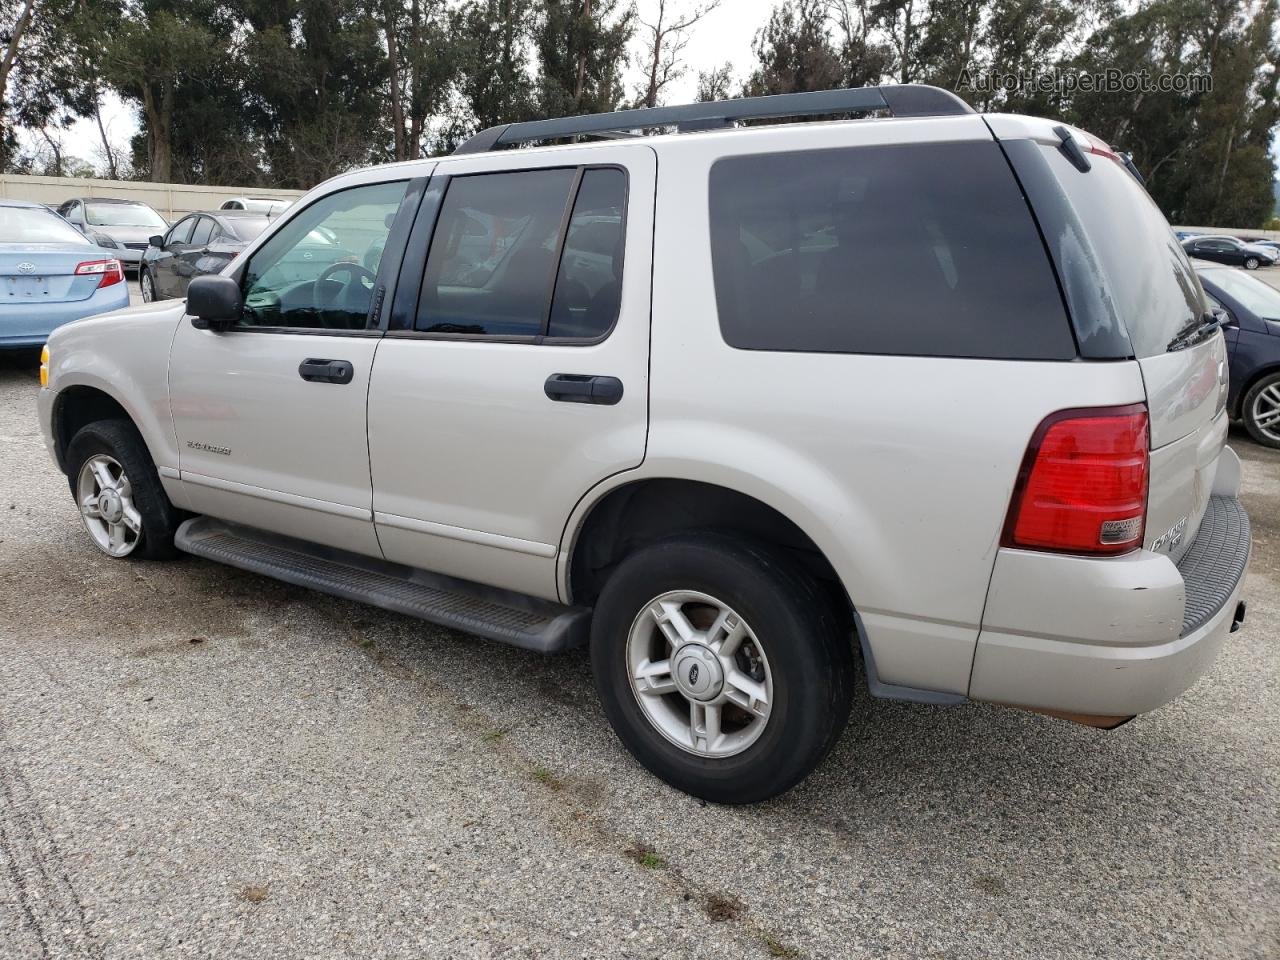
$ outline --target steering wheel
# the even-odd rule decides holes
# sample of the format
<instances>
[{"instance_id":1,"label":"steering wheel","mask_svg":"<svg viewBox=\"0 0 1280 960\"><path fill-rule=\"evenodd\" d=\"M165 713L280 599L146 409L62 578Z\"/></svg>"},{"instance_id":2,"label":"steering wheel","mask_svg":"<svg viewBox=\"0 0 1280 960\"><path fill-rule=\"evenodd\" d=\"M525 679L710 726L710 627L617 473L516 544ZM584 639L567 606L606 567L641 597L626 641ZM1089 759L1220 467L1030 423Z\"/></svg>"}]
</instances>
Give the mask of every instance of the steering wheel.
<instances>
[{"instance_id":1,"label":"steering wheel","mask_svg":"<svg viewBox=\"0 0 1280 960\"><path fill-rule=\"evenodd\" d=\"M324 326L337 329L352 329L350 318L352 314L366 314L370 303L369 292L362 287L361 281L367 279L371 286L376 282L376 274L356 261L338 261L327 266L313 283L312 300ZM335 291L330 292L328 281L345 272L349 278Z\"/></svg>"}]
</instances>

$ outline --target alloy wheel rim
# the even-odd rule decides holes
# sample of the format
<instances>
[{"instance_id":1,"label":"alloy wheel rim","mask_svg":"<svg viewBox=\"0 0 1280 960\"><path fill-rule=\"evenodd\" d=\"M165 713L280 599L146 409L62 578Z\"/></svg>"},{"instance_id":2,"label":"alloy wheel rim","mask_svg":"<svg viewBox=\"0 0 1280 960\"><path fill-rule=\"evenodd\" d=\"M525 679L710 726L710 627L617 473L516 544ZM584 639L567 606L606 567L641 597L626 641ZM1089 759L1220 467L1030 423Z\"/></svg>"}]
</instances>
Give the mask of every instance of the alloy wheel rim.
<instances>
[{"instance_id":1,"label":"alloy wheel rim","mask_svg":"<svg viewBox=\"0 0 1280 960\"><path fill-rule=\"evenodd\" d=\"M1251 405L1250 417L1260 432L1273 441L1280 442L1280 380L1256 393Z\"/></svg>"},{"instance_id":2,"label":"alloy wheel rim","mask_svg":"<svg viewBox=\"0 0 1280 960\"><path fill-rule=\"evenodd\" d=\"M133 552L142 537L142 518L133 500L132 486L122 466L113 458L103 453L91 457L82 465L77 481L77 500L85 527L98 548L111 557L123 557Z\"/></svg>"},{"instance_id":3,"label":"alloy wheel rim","mask_svg":"<svg viewBox=\"0 0 1280 960\"><path fill-rule=\"evenodd\" d=\"M141 282L141 291L144 302L152 302L154 294L152 283L149 273L143 272Z\"/></svg>"},{"instance_id":4,"label":"alloy wheel rim","mask_svg":"<svg viewBox=\"0 0 1280 960\"><path fill-rule=\"evenodd\" d=\"M774 700L773 676L762 645L747 622L728 605L705 593L678 589L658 595L641 609L629 632L626 647L627 672L632 691L645 718L666 739L682 750L701 757L724 758L743 752L759 739L768 724Z\"/></svg>"}]
</instances>

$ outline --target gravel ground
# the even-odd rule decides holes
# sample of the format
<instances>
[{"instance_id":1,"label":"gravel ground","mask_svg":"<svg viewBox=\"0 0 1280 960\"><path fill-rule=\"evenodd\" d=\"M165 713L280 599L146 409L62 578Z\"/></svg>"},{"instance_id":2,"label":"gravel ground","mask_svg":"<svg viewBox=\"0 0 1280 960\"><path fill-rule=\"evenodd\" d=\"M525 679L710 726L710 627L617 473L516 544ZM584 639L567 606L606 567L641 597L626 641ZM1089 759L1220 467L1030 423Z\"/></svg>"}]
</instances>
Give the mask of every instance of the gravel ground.
<instances>
[{"instance_id":1,"label":"gravel ground","mask_svg":"<svg viewBox=\"0 0 1280 960\"><path fill-rule=\"evenodd\" d=\"M1272 957L1280 952L1280 733L1276 641L1280 602L1280 457L1235 434L1257 538L1246 625L1207 678L1177 702L1109 734L992 706L929 708L858 698L852 724L831 757L803 786L775 802L744 809L712 807L662 786L632 762L606 727L582 652L546 659L193 559L165 565L106 560L83 534L64 481L47 459L32 412L37 386L30 363L0 359L0 674L0 957L379 957Z\"/></svg>"}]
</instances>

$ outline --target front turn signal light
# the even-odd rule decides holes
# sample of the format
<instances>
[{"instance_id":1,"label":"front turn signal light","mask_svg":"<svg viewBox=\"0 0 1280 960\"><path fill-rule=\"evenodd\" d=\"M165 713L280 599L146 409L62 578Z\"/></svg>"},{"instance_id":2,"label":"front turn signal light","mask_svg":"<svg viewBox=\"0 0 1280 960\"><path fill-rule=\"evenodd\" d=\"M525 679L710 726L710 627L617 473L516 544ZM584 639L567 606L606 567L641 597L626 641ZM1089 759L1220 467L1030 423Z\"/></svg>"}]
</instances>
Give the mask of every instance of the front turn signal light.
<instances>
[{"instance_id":1,"label":"front turn signal light","mask_svg":"<svg viewBox=\"0 0 1280 960\"><path fill-rule=\"evenodd\" d=\"M39 376L40 384L42 388L48 388L50 352L47 343L42 349L40 357Z\"/></svg>"}]
</instances>

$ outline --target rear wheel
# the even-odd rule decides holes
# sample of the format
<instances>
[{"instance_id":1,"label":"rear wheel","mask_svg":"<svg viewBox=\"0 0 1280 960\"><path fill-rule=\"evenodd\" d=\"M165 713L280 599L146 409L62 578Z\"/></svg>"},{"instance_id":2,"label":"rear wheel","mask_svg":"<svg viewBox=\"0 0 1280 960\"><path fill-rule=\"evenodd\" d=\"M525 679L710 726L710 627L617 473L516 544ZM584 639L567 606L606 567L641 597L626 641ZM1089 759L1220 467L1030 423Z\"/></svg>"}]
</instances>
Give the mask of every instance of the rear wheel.
<instances>
[{"instance_id":1,"label":"rear wheel","mask_svg":"<svg viewBox=\"0 0 1280 960\"><path fill-rule=\"evenodd\" d=\"M661 779L690 794L721 803L745 803L768 799L793 787L823 759L845 725L850 707L853 669L851 640L842 633L832 604L816 582L798 566L765 547L720 534L677 537L651 545L628 557L611 576L597 603L592 626L592 662L598 690L612 726L636 759Z\"/></svg>"},{"instance_id":2,"label":"rear wheel","mask_svg":"<svg viewBox=\"0 0 1280 960\"><path fill-rule=\"evenodd\" d=\"M1241 404L1244 425L1255 441L1266 446L1280 449L1280 373L1272 373L1262 378L1248 390Z\"/></svg>"},{"instance_id":3,"label":"rear wheel","mask_svg":"<svg viewBox=\"0 0 1280 960\"><path fill-rule=\"evenodd\" d=\"M149 271L144 268L140 270L140 283L141 295L144 302L152 302L156 300L155 290L153 281Z\"/></svg>"},{"instance_id":4,"label":"rear wheel","mask_svg":"<svg viewBox=\"0 0 1280 960\"><path fill-rule=\"evenodd\" d=\"M1243 265L1246 270L1256 270L1260 264L1260 260L1256 257L1251 256L1246 258Z\"/></svg>"},{"instance_id":5,"label":"rear wheel","mask_svg":"<svg viewBox=\"0 0 1280 960\"><path fill-rule=\"evenodd\" d=\"M66 460L70 485L87 532L94 543L102 552L113 558L136 557L150 559L170 559L178 555L173 540L179 516L161 486L157 472L141 437L132 423L122 420L104 420L88 424L75 434L68 446Z\"/></svg>"}]
</instances>

